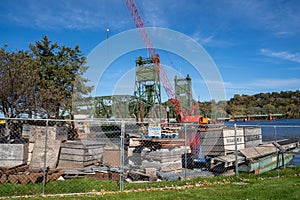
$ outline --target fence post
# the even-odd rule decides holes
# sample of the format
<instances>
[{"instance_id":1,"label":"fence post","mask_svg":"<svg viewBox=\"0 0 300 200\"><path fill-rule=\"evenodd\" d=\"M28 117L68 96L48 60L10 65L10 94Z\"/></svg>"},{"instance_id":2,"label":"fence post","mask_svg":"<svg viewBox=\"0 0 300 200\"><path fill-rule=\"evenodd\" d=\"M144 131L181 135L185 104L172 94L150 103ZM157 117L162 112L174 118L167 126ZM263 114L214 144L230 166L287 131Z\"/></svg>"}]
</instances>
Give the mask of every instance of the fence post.
<instances>
[{"instance_id":1,"label":"fence post","mask_svg":"<svg viewBox=\"0 0 300 200\"><path fill-rule=\"evenodd\" d=\"M120 191L122 192L124 189L124 153L125 147L124 143L125 133L125 123L123 120L121 123L121 131L120 144L121 142L120 146L121 150L120 148L120 155L121 153L120 158Z\"/></svg>"},{"instance_id":2,"label":"fence post","mask_svg":"<svg viewBox=\"0 0 300 200\"><path fill-rule=\"evenodd\" d=\"M187 163L187 133L186 129L187 131L186 126L186 122L184 125L184 138L185 152L185 156L184 154L185 158L184 161L185 161L184 165L185 167L185 171L184 169L185 175L185 181L187 178L187 166L188 168Z\"/></svg>"},{"instance_id":3,"label":"fence post","mask_svg":"<svg viewBox=\"0 0 300 200\"><path fill-rule=\"evenodd\" d=\"M237 137L237 126L238 125L234 124L234 130L235 144L235 166L236 176L237 176L239 175L238 170L238 152Z\"/></svg>"},{"instance_id":4,"label":"fence post","mask_svg":"<svg viewBox=\"0 0 300 200\"><path fill-rule=\"evenodd\" d=\"M276 126L274 126L274 142L277 142L277 135L276 130Z\"/></svg>"},{"instance_id":5,"label":"fence post","mask_svg":"<svg viewBox=\"0 0 300 200\"><path fill-rule=\"evenodd\" d=\"M45 193L45 188L46 180L47 168L46 170L47 166L46 167L47 163L47 150L48 134L48 119L46 119L45 135L45 139L44 152L44 159L43 174L43 180L42 195L46 194Z\"/></svg>"}]
</instances>

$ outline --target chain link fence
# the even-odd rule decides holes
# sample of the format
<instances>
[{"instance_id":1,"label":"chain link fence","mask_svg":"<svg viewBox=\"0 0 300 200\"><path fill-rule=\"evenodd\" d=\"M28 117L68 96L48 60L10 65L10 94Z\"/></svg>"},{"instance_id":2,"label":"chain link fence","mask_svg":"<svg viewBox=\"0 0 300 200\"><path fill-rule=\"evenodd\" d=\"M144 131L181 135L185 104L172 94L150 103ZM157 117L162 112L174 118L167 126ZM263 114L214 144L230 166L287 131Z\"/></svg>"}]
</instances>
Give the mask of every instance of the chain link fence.
<instances>
[{"instance_id":1,"label":"chain link fence","mask_svg":"<svg viewBox=\"0 0 300 200\"><path fill-rule=\"evenodd\" d=\"M192 124L158 123L151 122L141 123L130 121L87 120L40 120L18 119L1 119L0 124L0 197L19 195L29 195L75 193L85 193L92 190L84 184L86 180L95 184L93 191L101 191L101 185L103 181L109 181L112 190L122 191L128 187L128 183L186 180L198 177L207 177L237 175L241 173L253 173L257 174L284 166L293 162L299 165L299 154L300 126L244 126L233 124L214 124L202 125ZM57 184L61 181L65 181L65 185Z\"/></svg>"}]
</instances>

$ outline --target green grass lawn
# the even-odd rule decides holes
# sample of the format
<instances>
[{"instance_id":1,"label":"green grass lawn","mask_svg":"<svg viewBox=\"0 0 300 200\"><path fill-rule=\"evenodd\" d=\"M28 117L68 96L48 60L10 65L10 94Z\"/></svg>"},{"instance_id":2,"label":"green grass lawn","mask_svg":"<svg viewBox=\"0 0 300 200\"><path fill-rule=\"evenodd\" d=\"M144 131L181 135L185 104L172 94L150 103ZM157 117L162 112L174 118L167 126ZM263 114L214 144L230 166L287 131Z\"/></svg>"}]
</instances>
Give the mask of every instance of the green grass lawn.
<instances>
[{"instance_id":1,"label":"green grass lawn","mask_svg":"<svg viewBox=\"0 0 300 200\"><path fill-rule=\"evenodd\" d=\"M4 184L0 185L0 197L17 195L38 195L33 199L173 199L219 199L217 200L229 199L300 199L300 166L279 170L272 171L259 175L254 175L242 174L238 177L232 176L228 177L198 178L187 181L183 181L148 183L125 183L125 192L118 192L120 183L111 181L99 181L92 179L73 179L62 181L52 181L47 184L45 190L45 194L81 193L77 194L67 195L62 197L54 196L42 197L40 196L42 189L41 184L29 184L25 185L17 184ZM91 194L82 194L89 192Z\"/></svg>"}]
</instances>

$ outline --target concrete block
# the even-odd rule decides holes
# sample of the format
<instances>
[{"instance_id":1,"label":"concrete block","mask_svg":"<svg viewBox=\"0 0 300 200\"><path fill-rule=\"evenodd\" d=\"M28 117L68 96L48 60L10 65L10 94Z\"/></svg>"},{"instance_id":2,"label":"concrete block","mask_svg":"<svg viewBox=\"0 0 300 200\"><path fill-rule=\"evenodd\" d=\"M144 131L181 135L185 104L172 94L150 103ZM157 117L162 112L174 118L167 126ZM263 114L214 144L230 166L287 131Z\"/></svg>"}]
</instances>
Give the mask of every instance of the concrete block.
<instances>
[{"instance_id":1,"label":"concrete block","mask_svg":"<svg viewBox=\"0 0 300 200\"><path fill-rule=\"evenodd\" d=\"M0 167L8 168L23 164L24 164L27 162L28 150L28 145L27 143L25 144L0 144Z\"/></svg>"}]
</instances>

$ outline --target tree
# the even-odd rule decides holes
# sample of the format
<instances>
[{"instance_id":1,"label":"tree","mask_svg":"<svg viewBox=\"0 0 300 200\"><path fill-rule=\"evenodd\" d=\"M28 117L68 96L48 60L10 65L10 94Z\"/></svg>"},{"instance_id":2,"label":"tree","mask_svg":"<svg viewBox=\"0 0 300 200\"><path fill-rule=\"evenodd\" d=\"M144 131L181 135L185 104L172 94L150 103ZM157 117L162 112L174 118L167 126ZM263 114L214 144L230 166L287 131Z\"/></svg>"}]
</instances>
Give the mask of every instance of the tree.
<instances>
[{"instance_id":1,"label":"tree","mask_svg":"<svg viewBox=\"0 0 300 200\"><path fill-rule=\"evenodd\" d=\"M25 113L30 113L32 109L32 96L33 98L32 87L34 82L33 80L35 76L34 69L35 71L35 63L28 51L23 51L11 52L7 51L6 46L0 49L0 85L1 83L0 92L0 108L5 118L15 118L20 116ZM15 136L16 136L14 132L10 134L10 128L15 127L9 119L5 124L4 131L0 135L0 141L12 142ZM21 132L15 132L19 134Z\"/></svg>"},{"instance_id":2,"label":"tree","mask_svg":"<svg viewBox=\"0 0 300 200\"><path fill-rule=\"evenodd\" d=\"M88 69L88 66L85 66L86 62L86 59L78 48L80 47L76 45L74 49L62 46L59 53L59 59L61 62L62 69L63 69L61 73L69 72L63 76L66 77L60 81L62 81L64 94L62 95L65 101L63 107L62 114L66 113L66 112L73 116L73 111L77 111L77 102L87 101L85 97L91 92L92 89L93 88L85 85L89 80L83 77L84 72Z\"/></svg>"},{"instance_id":3,"label":"tree","mask_svg":"<svg viewBox=\"0 0 300 200\"><path fill-rule=\"evenodd\" d=\"M300 94L299 90L295 91L296 92L290 91L283 91L279 93L278 92L266 93L261 93L250 96L246 95L235 95L230 100L227 105L227 113L230 114L242 115L245 114L245 110L252 114L268 114L269 112L276 113L284 114L288 118L297 118L300 116L299 107L300 109L299 100Z\"/></svg>"},{"instance_id":4,"label":"tree","mask_svg":"<svg viewBox=\"0 0 300 200\"><path fill-rule=\"evenodd\" d=\"M12 89L12 80L10 71L11 71L9 64L10 63L11 55L9 52L7 52L5 48L1 48L0 51L0 62L1 60L0 67L0 85L1 83L0 91L1 109L5 117L8 117L10 104L9 99L10 95L11 97Z\"/></svg>"},{"instance_id":5,"label":"tree","mask_svg":"<svg viewBox=\"0 0 300 200\"><path fill-rule=\"evenodd\" d=\"M35 63L32 58L28 51L9 52L4 48L0 48L0 55L1 59L0 82L1 86L0 91L1 110L6 118L11 118L18 117L22 114L29 112L31 104L32 93L31 92L34 75Z\"/></svg>"},{"instance_id":6,"label":"tree","mask_svg":"<svg viewBox=\"0 0 300 200\"><path fill-rule=\"evenodd\" d=\"M30 45L30 51L23 51L11 52L7 51L6 46L0 49L0 109L6 118L12 118L19 117L23 114L27 114L30 118L34 115L36 117L59 117L68 114L72 116L74 108L72 105L76 101L81 100L90 93L92 87L85 86L88 80L82 76L87 69L85 57L76 45L74 48L64 46L60 46L56 43L51 43L51 41L44 35L42 40Z\"/></svg>"},{"instance_id":7,"label":"tree","mask_svg":"<svg viewBox=\"0 0 300 200\"><path fill-rule=\"evenodd\" d=\"M86 65L86 59L83 55L78 46L74 48L60 46L56 43L51 43L47 36L43 36L42 40L30 45L30 49L32 52L33 56L39 63L39 68L38 73L39 79L39 83L37 87L37 96L39 104L39 112L42 117L58 117L67 113L71 116L73 115L73 102L80 99L83 95L87 95L93 88L85 85L88 80L82 77L83 73L89 68Z\"/></svg>"}]
</instances>

